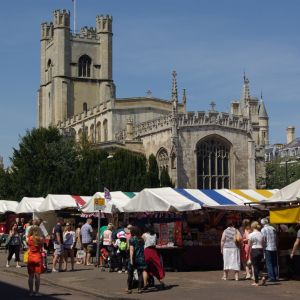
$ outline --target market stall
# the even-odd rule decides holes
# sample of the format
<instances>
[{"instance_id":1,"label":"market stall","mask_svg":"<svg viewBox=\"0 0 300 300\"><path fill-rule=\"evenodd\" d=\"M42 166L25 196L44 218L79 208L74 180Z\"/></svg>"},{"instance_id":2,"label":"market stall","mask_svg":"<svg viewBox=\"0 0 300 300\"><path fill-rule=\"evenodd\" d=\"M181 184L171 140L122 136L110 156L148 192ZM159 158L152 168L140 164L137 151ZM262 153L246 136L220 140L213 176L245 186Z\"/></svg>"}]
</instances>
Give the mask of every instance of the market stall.
<instances>
[{"instance_id":1,"label":"market stall","mask_svg":"<svg viewBox=\"0 0 300 300\"><path fill-rule=\"evenodd\" d=\"M297 180L276 192L268 201L262 201L262 204L268 208L270 216L270 223L274 224L278 229L278 237L279 243L278 248L280 272L282 274L290 276L296 275L300 275L300 250L297 251L294 256L293 261L290 260L290 253L296 238L296 233L299 227L300 219L300 180Z\"/></svg>"},{"instance_id":2,"label":"market stall","mask_svg":"<svg viewBox=\"0 0 300 300\"><path fill-rule=\"evenodd\" d=\"M248 214L254 214L257 212L252 208L244 204L251 203L259 204L261 200L266 200L274 194L277 190L227 190L229 189L216 190L178 189L166 188L159 188L155 189L144 189L126 205L122 208L126 212L135 212L138 225L142 227L147 222L154 224L155 230L159 234L158 249L163 257L166 266L178 270L209 269L219 269L222 265L222 259L220 251L220 241L227 217L235 218L239 223L242 218Z\"/></svg>"},{"instance_id":3,"label":"market stall","mask_svg":"<svg viewBox=\"0 0 300 300\"><path fill-rule=\"evenodd\" d=\"M15 201L5 200L0 200L0 247L4 240L4 235L8 233L10 226L14 219L14 214L19 203Z\"/></svg>"},{"instance_id":4,"label":"market stall","mask_svg":"<svg viewBox=\"0 0 300 300\"><path fill-rule=\"evenodd\" d=\"M128 204L131 199L137 195L137 193L129 192L113 191L115 192L110 192L111 199L107 204L105 208L102 212L104 213L108 213L110 214L116 212L123 212L123 208L122 207ZM97 212L97 210L95 210L94 199L104 198L104 193L100 192L96 192L82 207L82 211L85 213L93 213Z\"/></svg>"}]
</instances>

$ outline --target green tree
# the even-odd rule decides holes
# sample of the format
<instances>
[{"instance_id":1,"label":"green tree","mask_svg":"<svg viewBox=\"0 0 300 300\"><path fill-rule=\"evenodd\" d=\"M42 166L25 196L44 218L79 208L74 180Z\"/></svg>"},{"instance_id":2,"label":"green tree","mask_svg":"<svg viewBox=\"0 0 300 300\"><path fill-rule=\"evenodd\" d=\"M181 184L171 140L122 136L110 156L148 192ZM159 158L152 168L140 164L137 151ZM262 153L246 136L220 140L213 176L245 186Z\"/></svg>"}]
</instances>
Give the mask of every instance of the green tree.
<instances>
[{"instance_id":1,"label":"green tree","mask_svg":"<svg viewBox=\"0 0 300 300\"><path fill-rule=\"evenodd\" d=\"M146 168L147 161L144 155L135 153L127 150L120 149L116 151L112 158L108 158L101 161L100 166L100 180L101 188L106 187L111 190L132 191L140 191L145 187L146 183L146 179L147 175Z\"/></svg>"},{"instance_id":2,"label":"green tree","mask_svg":"<svg viewBox=\"0 0 300 300\"><path fill-rule=\"evenodd\" d=\"M12 184L11 175L9 172L9 170L6 170L2 168L0 168L0 199L12 199L13 195Z\"/></svg>"},{"instance_id":3,"label":"green tree","mask_svg":"<svg viewBox=\"0 0 300 300\"><path fill-rule=\"evenodd\" d=\"M167 168L163 167L161 171L160 178L160 183L161 187L173 187L173 185L171 181L171 179L169 175L168 170Z\"/></svg>"},{"instance_id":4,"label":"green tree","mask_svg":"<svg viewBox=\"0 0 300 300\"><path fill-rule=\"evenodd\" d=\"M159 187L160 185L159 175L159 171L157 162L156 158L152 153L149 157L148 162L147 182L147 187L152 188Z\"/></svg>"},{"instance_id":5,"label":"green tree","mask_svg":"<svg viewBox=\"0 0 300 300\"><path fill-rule=\"evenodd\" d=\"M27 131L26 135L22 138L18 149L13 149L13 157L11 158L12 166L12 183L14 191L14 199L19 200L25 196L31 197L44 196L50 193L70 193L72 183L78 164L78 148L75 143L74 139L65 137L61 135L58 129L50 127L51 128L40 128Z\"/></svg>"},{"instance_id":6,"label":"green tree","mask_svg":"<svg viewBox=\"0 0 300 300\"><path fill-rule=\"evenodd\" d=\"M298 161L294 161L292 160L287 162L281 159L278 159L278 160L266 163L266 187L269 189L280 189L287 185L288 184L300 179L300 164Z\"/></svg>"}]
</instances>

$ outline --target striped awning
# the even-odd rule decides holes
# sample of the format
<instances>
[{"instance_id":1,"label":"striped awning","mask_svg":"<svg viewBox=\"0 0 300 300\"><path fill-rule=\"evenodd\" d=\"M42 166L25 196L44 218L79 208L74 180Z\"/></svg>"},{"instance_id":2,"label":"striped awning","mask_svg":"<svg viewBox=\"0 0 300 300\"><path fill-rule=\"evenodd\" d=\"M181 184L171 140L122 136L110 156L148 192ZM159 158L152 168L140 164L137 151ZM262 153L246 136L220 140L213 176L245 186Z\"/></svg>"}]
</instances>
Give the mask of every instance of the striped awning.
<instances>
[{"instance_id":1,"label":"striped awning","mask_svg":"<svg viewBox=\"0 0 300 300\"><path fill-rule=\"evenodd\" d=\"M175 189L178 193L192 201L198 203L203 207L221 208L222 207L233 208L237 206L244 206L248 203L255 203L259 204L261 201L265 201L274 195L277 190L262 190L240 189L217 189L211 190L203 189L205 190L193 189Z\"/></svg>"}]
</instances>

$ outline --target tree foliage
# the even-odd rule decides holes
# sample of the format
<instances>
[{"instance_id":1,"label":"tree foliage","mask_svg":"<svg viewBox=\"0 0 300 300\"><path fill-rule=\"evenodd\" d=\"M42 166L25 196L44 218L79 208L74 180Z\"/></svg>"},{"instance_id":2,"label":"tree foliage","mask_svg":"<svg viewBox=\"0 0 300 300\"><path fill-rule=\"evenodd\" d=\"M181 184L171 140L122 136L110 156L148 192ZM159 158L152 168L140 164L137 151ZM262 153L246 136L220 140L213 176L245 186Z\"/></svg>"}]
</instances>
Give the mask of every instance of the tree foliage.
<instances>
[{"instance_id":1,"label":"tree foliage","mask_svg":"<svg viewBox=\"0 0 300 300\"><path fill-rule=\"evenodd\" d=\"M148 169L147 182L147 186L150 188L159 187L160 185L159 175L159 171L157 161L154 155L152 153L149 157L148 162Z\"/></svg>"},{"instance_id":2,"label":"tree foliage","mask_svg":"<svg viewBox=\"0 0 300 300\"><path fill-rule=\"evenodd\" d=\"M14 191L14 198L20 200L23 196L32 197L38 197L45 196L50 193L68 193L71 191L72 181L77 168L78 149L74 140L63 136L59 132L57 128L38 128L31 131L27 131L26 135L22 138L18 149L13 149L12 166L12 183Z\"/></svg>"},{"instance_id":3,"label":"tree foliage","mask_svg":"<svg viewBox=\"0 0 300 300\"><path fill-rule=\"evenodd\" d=\"M173 185L171 181L171 179L168 172L168 169L164 167L165 168L162 168L160 176L160 186L163 187L173 187Z\"/></svg>"},{"instance_id":4,"label":"tree foliage","mask_svg":"<svg viewBox=\"0 0 300 300\"><path fill-rule=\"evenodd\" d=\"M45 196L49 194L63 194L92 195L98 191L102 191L106 187L113 191L119 190L124 191L139 191L146 187L172 186L168 171L164 169L159 180L159 174L158 167L155 156L151 155L148 162L144 155L121 149L116 151L111 158L105 150L94 149L92 145L84 134L78 144L72 137L63 136L58 129L50 127L51 128L40 128L29 131L21 139L18 149L13 149L13 155L11 159L12 165L9 171L0 170L0 198L15 199L19 201L24 197L38 197Z\"/></svg>"},{"instance_id":5,"label":"tree foliage","mask_svg":"<svg viewBox=\"0 0 300 300\"><path fill-rule=\"evenodd\" d=\"M296 161L289 161L277 160L272 162L268 162L266 165L266 184L268 189L278 189L282 188L288 184L300 179L300 162Z\"/></svg>"}]
</instances>

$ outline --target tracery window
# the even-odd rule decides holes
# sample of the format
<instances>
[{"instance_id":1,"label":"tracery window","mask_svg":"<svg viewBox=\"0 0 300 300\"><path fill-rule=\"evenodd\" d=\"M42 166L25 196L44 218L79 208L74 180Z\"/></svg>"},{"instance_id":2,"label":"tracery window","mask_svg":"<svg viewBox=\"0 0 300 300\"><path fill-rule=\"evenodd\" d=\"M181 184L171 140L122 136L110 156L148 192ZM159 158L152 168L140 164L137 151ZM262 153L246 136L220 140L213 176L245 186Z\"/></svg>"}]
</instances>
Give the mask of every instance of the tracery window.
<instances>
[{"instance_id":1,"label":"tracery window","mask_svg":"<svg viewBox=\"0 0 300 300\"><path fill-rule=\"evenodd\" d=\"M197 185L199 189L215 189L230 188L230 145L223 141L216 138L210 138L199 142L196 149L197 155Z\"/></svg>"},{"instance_id":2,"label":"tracery window","mask_svg":"<svg viewBox=\"0 0 300 300\"><path fill-rule=\"evenodd\" d=\"M157 156L157 161L160 172L161 172L163 168L169 169L169 157L166 149L164 148L162 148L158 151Z\"/></svg>"},{"instance_id":3,"label":"tracery window","mask_svg":"<svg viewBox=\"0 0 300 300\"><path fill-rule=\"evenodd\" d=\"M78 67L78 76L81 77L90 77L91 75L91 59L88 55L84 55L79 58Z\"/></svg>"}]
</instances>

